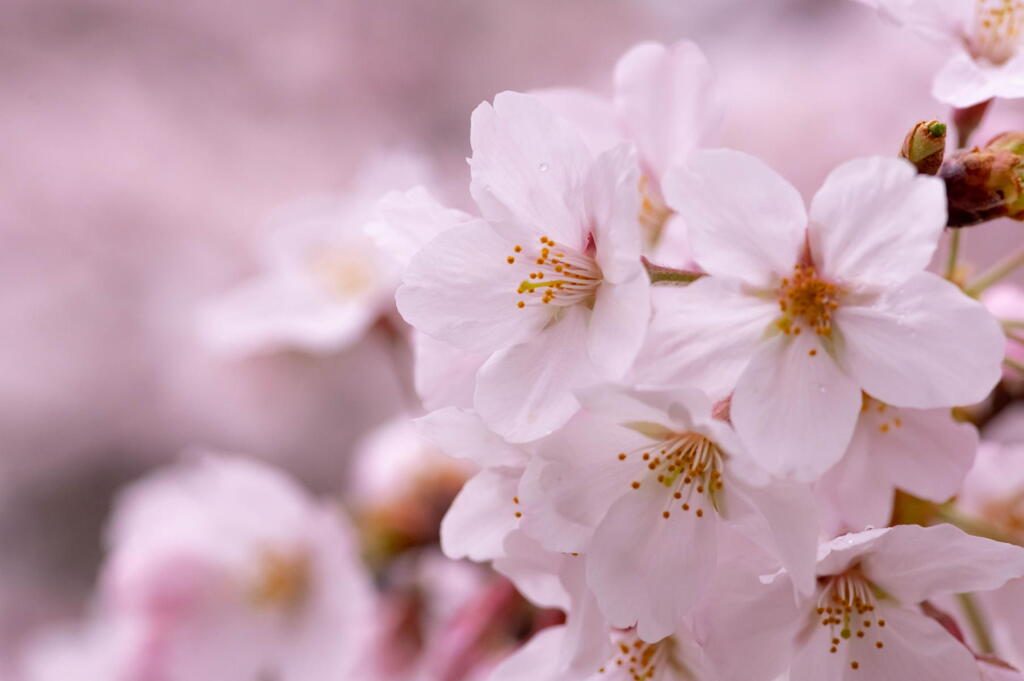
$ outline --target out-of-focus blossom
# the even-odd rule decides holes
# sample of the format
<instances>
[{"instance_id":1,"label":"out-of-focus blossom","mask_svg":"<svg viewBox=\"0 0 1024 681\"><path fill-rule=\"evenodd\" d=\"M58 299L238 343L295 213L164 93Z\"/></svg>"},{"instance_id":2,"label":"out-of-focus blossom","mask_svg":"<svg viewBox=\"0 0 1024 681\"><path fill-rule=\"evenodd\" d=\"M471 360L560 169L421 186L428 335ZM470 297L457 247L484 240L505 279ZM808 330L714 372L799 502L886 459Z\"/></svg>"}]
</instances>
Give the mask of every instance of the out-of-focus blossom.
<instances>
[{"instance_id":1,"label":"out-of-focus blossom","mask_svg":"<svg viewBox=\"0 0 1024 681\"><path fill-rule=\"evenodd\" d=\"M986 290L981 296L981 300L991 313L999 319L1014 324L1009 333L1016 335L1017 338L1024 337L1024 291L1018 285L1007 283L1000 283ZM1016 361L1024 363L1024 342L1008 337L1006 345L1006 357ZM1017 372L1008 367L1003 371L1009 376L1016 376Z\"/></svg>"},{"instance_id":2,"label":"out-of-focus blossom","mask_svg":"<svg viewBox=\"0 0 1024 681\"><path fill-rule=\"evenodd\" d=\"M330 677L344 678L356 672L373 624L372 591L358 558L352 535L338 509L315 502L289 480L263 464L241 459L207 454L154 474L127 489L117 503L108 533L110 556L103 570L100 594L100 616L138 628L134 646L120 648L115 666L127 681L217 679L247 681L266 675L285 681Z\"/></svg>"},{"instance_id":3,"label":"out-of-focus blossom","mask_svg":"<svg viewBox=\"0 0 1024 681\"><path fill-rule=\"evenodd\" d=\"M955 593L992 590L1024 574L1024 548L968 535L949 525L930 527L903 525L842 536L821 546L818 555L818 586L814 599L800 603L790 628L794 649L789 681L826 681L860 677L884 681L967 681L979 679L978 666L971 651L934 619L922 613L917 604L931 598ZM792 608L792 598L783 601L784 595L754 592L737 617L742 618L745 612Z\"/></svg>"},{"instance_id":4,"label":"out-of-focus blossom","mask_svg":"<svg viewBox=\"0 0 1024 681\"><path fill-rule=\"evenodd\" d=\"M659 291L654 322L638 373L644 383L697 382L718 398L732 391L731 419L752 456L772 473L814 480L839 460L851 439L862 403L861 390L898 407L930 408L973 403L983 399L999 379L1003 340L998 324L985 309L948 282L925 270L946 222L943 186L936 178L919 175L903 160L876 158L852 160L833 171L811 202L809 215L797 191L760 161L736 151L695 151L692 167L667 181L668 201L691 218L690 240L696 262L711 275L684 288Z\"/></svg>"},{"instance_id":5,"label":"out-of-focus blossom","mask_svg":"<svg viewBox=\"0 0 1024 681\"><path fill-rule=\"evenodd\" d=\"M579 407L572 390L600 380L621 378L630 367L642 341L649 319L648 278L640 261L639 202L635 161L627 148L619 147L594 158L576 129L529 96L508 92L477 108L472 121L472 191L485 219L443 231L413 258L397 294L398 309L413 326L435 338L490 357L477 374L474 406L490 427L509 440L526 441L543 436L566 422Z\"/></svg>"},{"instance_id":6,"label":"out-of-focus blossom","mask_svg":"<svg viewBox=\"0 0 1024 681\"><path fill-rule=\"evenodd\" d=\"M938 503L945 502L956 494L973 463L978 444L978 434L973 424L955 422L949 409L922 410L892 407L864 395L861 410L850 445L840 462L824 474L817 486L827 527L832 535L888 525L891 518L895 491L899 489Z\"/></svg>"},{"instance_id":7,"label":"out-of-focus blossom","mask_svg":"<svg viewBox=\"0 0 1024 681\"><path fill-rule=\"evenodd\" d=\"M960 109L995 98L1024 98L1024 13L1024 4L1016 0L858 0L926 38L948 46L954 53L936 76L933 85L933 94L938 99Z\"/></svg>"},{"instance_id":8,"label":"out-of-focus blossom","mask_svg":"<svg viewBox=\"0 0 1024 681\"><path fill-rule=\"evenodd\" d=\"M818 531L814 503L808 487L771 482L749 459L734 432L724 421L712 418L712 404L700 392L643 393L598 389L581 396L585 407L564 429L538 444L538 455L531 461L523 483L523 529L550 550L584 553L589 587L593 589L611 626L636 628L642 640L654 642L670 634L712 582L718 566L718 537L721 523L756 526L758 535L794 573L801 589L809 592Z\"/></svg>"},{"instance_id":9,"label":"out-of-focus blossom","mask_svg":"<svg viewBox=\"0 0 1024 681\"><path fill-rule=\"evenodd\" d=\"M377 202L390 190L406 188L423 180L423 164L412 157L392 156L371 163L356 180L348 196L310 200L287 209L273 219L260 246L261 274L202 307L198 324L203 338L213 348L224 353L237 354L292 347L313 352L331 352L358 340L369 325L389 309L400 272L394 256L378 247L370 231L377 214Z\"/></svg>"},{"instance_id":10,"label":"out-of-focus blossom","mask_svg":"<svg viewBox=\"0 0 1024 681\"><path fill-rule=\"evenodd\" d=\"M1002 445L985 441L979 449L975 465L965 480L962 492L957 499L957 506L966 512L986 522L1012 540L1024 543L1024 445ZM1024 666L1024 579L1018 579L995 591L981 596L992 623L999 650L1007 660L1018 666Z\"/></svg>"},{"instance_id":11,"label":"out-of-focus blossom","mask_svg":"<svg viewBox=\"0 0 1024 681\"><path fill-rule=\"evenodd\" d=\"M715 136L721 114L709 64L700 49L693 42L681 41L667 47L657 43L643 43L632 48L618 62L615 69L613 96L608 100L582 90L552 89L533 92L550 108L579 126L592 150L601 152L627 140L637 147L640 172L641 209L639 216L646 252L660 264L683 267L691 265L685 237L685 222L665 203L662 182L669 168L685 162L690 152L699 146L707 146Z\"/></svg>"}]
</instances>

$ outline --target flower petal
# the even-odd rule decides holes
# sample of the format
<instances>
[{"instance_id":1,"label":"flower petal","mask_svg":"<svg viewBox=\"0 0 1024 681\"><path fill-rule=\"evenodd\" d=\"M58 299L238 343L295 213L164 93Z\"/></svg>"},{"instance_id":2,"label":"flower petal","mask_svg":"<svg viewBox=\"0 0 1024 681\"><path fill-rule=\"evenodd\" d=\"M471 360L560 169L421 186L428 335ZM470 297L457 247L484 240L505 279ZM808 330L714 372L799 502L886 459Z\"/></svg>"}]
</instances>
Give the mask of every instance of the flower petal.
<instances>
[{"instance_id":1,"label":"flower petal","mask_svg":"<svg viewBox=\"0 0 1024 681\"><path fill-rule=\"evenodd\" d=\"M486 352L509 347L537 334L549 321L551 313L538 307L517 308L519 283L528 278L530 266L524 262L507 263L513 246L480 220L442 232L413 257L396 294L398 310L406 321L419 330L435 338L468 350Z\"/></svg>"},{"instance_id":2,"label":"flower petal","mask_svg":"<svg viewBox=\"0 0 1024 681\"><path fill-rule=\"evenodd\" d=\"M675 167L666 174L663 186L668 205L682 215L689 227L688 237L694 260L711 275L731 277L761 287L771 287L797 263L804 244L807 221L803 200L795 188L759 159L737 151L718 149L692 152L688 167Z\"/></svg>"},{"instance_id":3,"label":"flower petal","mask_svg":"<svg viewBox=\"0 0 1024 681\"><path fill-rule=\"evenodd\" d=\"M651 317L650 290L649 280L641 265L633 278L619 284L603 283L598 289L587 333L587 347L591 360L611 380L622 378L632 366L642 346Z\"/></svg>"},{"instance_id":4,"label":"flower petal","mask_svg":"<svg viewBox=\"0 0 1024 681\"><path fill-rule=\"evenodd\" d=\"M1024 548L970 535L951 525L924 526L900 525L892 528L886 535L879 538L871 552L864 555L861 564L866 577L904 603L917 603L936 596L955 593L992 590L1012 579L1024 576Z\"/></svg>"},{"instance_id":5,"label":"flower petal","mask_svg":"<svg viewBox=\"0 0 1024 681\"><path fill-rule=\"evenodd\" d=\"M739 285L713 277L704 277L681 289L674 287L656 287L652 290L655 312L646 342L638 358L634 379L636 385L665 386L688 384L702 388L714 399L724 398L731 392L778 311L775 305L745 293Z\"/></svg>"},{"instance_id":6,"label":"flower petal","mask_svg":"<svg viewBox=\"0 0 1024 681\"><path fill-rule=\"evenodd\" d=\"M1024 97L1024 55L1018 55L1002 65L994 66L980 62L963 51L959 51L947 62L935 77L932 88L932 95L937 99L958 108L965 108L997 97L1010 99Z\"/></svg>"},{"instance_id":7,"label":"flower petal","mask_svg":"<svg viewBox=\"0 0 1024 681\"><path fill-rule=\"evenodd\" d=\"M931 273L922 272L897 288L886 291L870 306L842 306L835 312L835 325L840 329L845 345L841 353L841 360L849 373L867 393L887 403L903 407L928 408L971 404L982 400L1000 379L1005 339L998 324L980 303L969 298L954 285Z\"/></svg>"},{"instance_id":8,"label":"flower petal","mask_svg":"<svg viewBox=\"0 0 1024 681\"><path fill-rule=\"evenodd\" d=\"M634 47L619 60L615 70L615 109L623 127L640 152L645 173L658 180L674 164L685 162L687 155L715 132L722 114L714 93L714 80L709 63L699 48L691 41L680 41L668 47L654 42L642 43Z\"/></svg>"},{"instance_id":9,"label":"flower petal","mask_svg":"<svg viewBox=\"0 0 1024 681\"><path fill-rule=\"evenodd\" d=\"M566 636L566 627L562 625L547 628L538 632L523 646L497 666L487 677L489 681L558 681L564 677L562 654Z\"/></svg>"},{"instance_id":10,"label":"flower petal","mask_svg":"<svg viewBox=\"0 0 1024 681\"><path fill-rule=\"evenodd\" d=\"M947 219L944 183L940 179L919 174L911 164L899 159L875 157L848 161L832 171L812 200L808 235L813 259L819 270L840 283L854 282L874 286L898 285L925 269L933 255Z\"/></svg>"},{"instance_id":11,"label":"flower petal","mask_svg":"<svg viewBox=\"0 0 1024 681\"><path fill-rule=\"evenodd\" d=\"M607 99L583 90L559 88L546 88L527 92L554 113L572 123L579 130L592 153L597 154L608 150L625 141L624 137L615 117L611 102Z\"/></svg>"},{"instance_id":12,"label":"flower petal","mask_svg":"<svg viewBox=\"0 0 1024 681\"><path fill-rule=\"evenodd\" d=\"M419 331L414 331L413 336L414 370L415 389L422 402L425 409L432 410L448 406L461 407L472 407L477 371L487 359L487 355L470 352L439 340Z\"/></svg>"},{"instance_id":13,"label":"flower petal","mask_svg":"<svg viewBox=\"0 0 1024 681\"><path fill-rule=\"evenodd\" d=\"M414 255L432 239L443 231L473 221L472 217L462 211L444 207L421 185L403 192L392 191L382 197L376 205L375 216L364 229L382 251L389 254L402 266L407 265Z\"/></svg>"},{"instance_id":14,"label":"flower petal","mask_svg":"<svg viewBox=\"0 0 1024 681\"><path fill-rule=\"evenodd\" d=\"M694 511L681 511L664 485L649 482L624 495L612 506L598 528L587 554L587 579L611 625L622 629L636 624L639 638L652 643L674 632L677 624L704 591L713 574L717 559L715 532L718 514L708 511L703 518L698 518Z\"/></svg>"},{"instance_id":15,"label":"flower petal","mask_svg":"<svg viewBox=\"0 0 1024 681\"><path fill-rule=\"evenodd\" d=\"M751 456L770 473L803 481L814 481L839 460L850 441L861 405L861 391L821 346L815 334L807 333L793 336L781 334L764 343L739 379L731 402L731 416L737 431Z\"/></svg>"},{"instance_id":16,"label":"flower petal","mask_svg":"<svg viewBox=\"0 0 1024 681\"><path fill-rule=\"evenodd\" d=\"M442 521L440 528L440 544L445 555L453 560L467 558L476 561L492 560L504 554L503 540L518 526L514 500L522 470L502 467L485 469L469 480L453 501Z\"/></svg>"},{"instance_id":17,"label":"flower petal","mask_svg":"<svg viewBox=\"0 0 1024 681\"><path fill-rule=\"evenodd\" d=\"M495 223L511 223L538 236L545 235L582 252L586 244L586 216L582 192L592 160L592 156L579 133L569 122L556 115L535 98L521 93L503 92L494 97L494 104L481 103L471 116L471 192L484 217Z\"/></svg>"},{"instance_id":18,"label":"flower petal","mask_svg":"<svg viewBox=\"0 0 1024 681\"><path fill-rule=\"evenodd\" d=\"M887 525L892 514L894 486L891 480L884 475L885 467L874 455L871 448L875 438L872 427L859 422L847 451L839 462L825 473L817 484L817 492L823 503L823 512L830 535L836 535L851 532L858 532L870 527L881 527Z\"/></svg>"},{"instance_id":19,"label":"flower petal","mask_svg":"<svg viewBox=\"0 0 1024 681\"><path fill-rule=\"evenodd\" d=\"M559 573L566 558L562 554L545 551L540 545L521 530L515 530L506 537L504 543L504 555L494 560L493 566L496 571L510 579L520 593L538 607L568 610L570 606L570 597L559 578Z\"/></svg>"},{"instance_id":20,"label":"flower petal","mask_svg":"<svg viewBox=\"0 0 1024 681\"><path fill-rule=\"evenodd\" d=\"M640 262L641 248L640 224L637 218L640 212L640 194L637 188L639 183L634 152L628 145L622 145L598 156L591 168L586 181L586 208L596 247L595 258L601 269L604 282L622 283L642 273L647 276Z\"/></svg>"},{"instance_id":21,"label":"flower petal","mask_svg":"<svg viewBox=\"0 0 1024 681\"><path fill-rule=\"evenodd\" d=\"M470 460L483 467L494 466L525 466L528 459L527 453L518 447L508 444L486 427L479 415L469 410L447 407L430 413L414 421L420 435L440 448L446 455Z\"/></svg>"},{"instance_id":22,"label":"flower petal","mask_svg":"<svg viewBox=\"0 0 1024 681\"><path fill-rule=\"evenodd\" d=\"M563 315L531 340L495 354L478 372L474 406L490 428L510 442L526 442L546 435L565 424L580 407L572 391L597 382L597 373L584 350L587 311L577 305L564 308Z\"/></svg>"}]
</instances>

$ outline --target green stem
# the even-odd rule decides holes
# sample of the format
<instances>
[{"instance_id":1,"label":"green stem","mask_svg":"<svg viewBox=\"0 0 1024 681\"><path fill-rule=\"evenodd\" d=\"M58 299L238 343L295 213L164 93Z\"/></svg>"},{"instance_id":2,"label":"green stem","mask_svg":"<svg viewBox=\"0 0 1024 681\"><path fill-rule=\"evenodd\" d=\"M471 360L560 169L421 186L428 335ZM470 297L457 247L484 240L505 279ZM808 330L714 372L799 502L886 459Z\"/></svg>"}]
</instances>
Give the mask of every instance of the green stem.
<instances>
[{"instance_id":1,"label":"green stem","mask_svg":"<svg viewBox=\"0 0 1024 681\"><path fill-rule=\"evenodd\" d=\"M656 265L650 262L646 257L642 257L641 259L648 273L650 280L653 285L688 285L705 274L684 270L682 270Z\"/></svg>"},{"instance_id":2,"label":"green stem","mask_svg":"<svg viewBox=\"0 0 1024 681\"><path fill-rule=\"evenodd\" d=\"M947 260L944 275L947 280L952 280L955 273L959 255L961 236L961 230L957 229L952 232Z\"/></svg>"},{"instance_id":3,"label":"green stem","mask_svg":"<svg viewBox=\"0 0 1024 681\"><path fill-rule=\"evenodd\" d=\"M970 295L975 298L988 288L1012 273L1018 268L1024 265L1024 246L998 262L980 275L964 289Z\"/></svg>"},{"instance_id":4,"label":"green stem","mask_svg":"<svg viewBox=\"0 0 1024 681\"><path fill-rule=\"evenodd\" d=\"M975 641L978 647L978 652L985 654L994 654L995 650L985 618L972 594L963 593L957 595L958 599L969 626L974 635Z\"/></svg>"}]
</instances>

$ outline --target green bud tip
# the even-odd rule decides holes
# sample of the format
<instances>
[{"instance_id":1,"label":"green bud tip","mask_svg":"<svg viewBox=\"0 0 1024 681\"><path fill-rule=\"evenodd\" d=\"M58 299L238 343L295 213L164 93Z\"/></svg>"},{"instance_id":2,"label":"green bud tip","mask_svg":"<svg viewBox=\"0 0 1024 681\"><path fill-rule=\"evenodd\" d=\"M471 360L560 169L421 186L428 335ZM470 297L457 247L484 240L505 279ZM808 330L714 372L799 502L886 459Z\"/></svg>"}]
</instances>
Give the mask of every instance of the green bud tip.
<instances>
[{"instance_id":1,"label":"green bud tip","mask_svg":"<svg viewBox=\"0 0 1024 681\"><path fill-rule=\"evenodd\" d=\"M937 122L928 125L928 131L932 136L937 137L944 137L947 131L947 127L945 123Z\"/></svg>"}]
</instances>

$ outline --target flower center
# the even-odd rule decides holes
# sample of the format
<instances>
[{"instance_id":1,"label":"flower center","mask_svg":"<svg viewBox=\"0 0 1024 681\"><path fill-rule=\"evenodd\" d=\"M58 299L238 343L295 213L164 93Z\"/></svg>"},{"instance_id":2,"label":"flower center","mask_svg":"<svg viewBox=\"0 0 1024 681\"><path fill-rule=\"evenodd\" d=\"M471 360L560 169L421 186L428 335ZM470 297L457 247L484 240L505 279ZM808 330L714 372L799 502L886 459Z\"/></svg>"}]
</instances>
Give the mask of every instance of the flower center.
<instances>
[{"instance_id":1,"label":"flower center","mask_svg":"<svg viewBox=\"0 0 1024 681\"><path fill-rule=\"evenodd\" d=\"M543 235L539 240L541 246L533 248L516 245L512 254L505 259L508 264L514 265L520 257L536 265L536 269L529 272L528 279L522 279L517 288L517 293L521 296L516 305L521 309L529 305L548 305L565 306L592 302L597 286L602 282L602 274L596 262L591 256L560 245Z\"/></svg>"},{"instance_id":2,"label":"flower center","mask_svg":"<svg viewBox=\"0 0 1024 681\"><path fill-rule=\"evenodd\" d=\"M639 216L639 220L645 240L652 247L656 246L660 238L665 225L675 212L665 204L664 201L656 191L652 191L651 183L648 177L645 175L640 178L639 187L642 202Z\"/></svg>"},{"instance_id":3,"label":"flower center","mask_svg":"<svg viewBox=\"0 0 1024 681\"><path fill-rule=\"evenodd\" d=\"M878 617L876 613L877 604L874 589L855 566L842 574L818 579L823 583L815 611L820 620L820 625L830 630L829 653L838 653L841 647L870 638L875 638L873 645L857 646L859 650L884 650L884 643L881 639L886 620ZM851 657L850 665L853 670L860 669L861 661Z\"/></svg>"},{"instance_id":4,"label":"flower center","mask_svg":"<svg viewBox=\"0 0 1024 681\"><path fill-rule=\"evenodd\" d=\"M598 670L599 674L607 674L609 679L627 679L631 681L649 681L662 678L662 671L670 667L672 662L669 658L670 638L652 644L639 640L633 632L622 632L615 643L615 652L606 665Z\"/></svg>"},{"instance_id":5,"label":"flower center","mask_svg":"<svg viewBox=\"0 0 1024 681\"><path fill-rule=\"evenodd\" d=\"M836 285L819 277L813 266L799 264L794 267L793 276L782 279L778 292L778 302L782 314L776 323L785 334L799 334L804 325L819 335L830 337L832 328L832 314L839 306L838 297L840 292Z\"/></svg>"},{"instance_id":6,"label":"flower center","mask_svg":"<svg viewBox=\"0 0 1024 681\"><path fill-rule=\"evenodd\" d=\"M718 495L724 486L723 475L725 456L717 444L697 433L689 432L669 437L653 447L637 450L631 453L618 453L618 459L623 462L640 461L648 471L645 482L660 484L670 493L670 500L662 514L663 519L669 519L675 505L684 512L693 511L698 518L704 517L706 507L718 511ZM630 483L633 490L638 490L642 484L640 480L635 480Z\"/></svg>"},{"instance_id":7,"label":"flower center","mask_svg":"<svg viewBox=\"0 0 1024 681\"><path fill-rule=\"evenodd\" d=\"M308 262L309 270L319 286L331 296L341 299L349 299L370 289L374 282L374 271L363 256L338 248L325 248L314 251Z\"/></svg>"},{"instance_id":8,"label":"flower center","mask_svg":"<svg viewBox=\"0 0 1024 681\"><path fill-rule=\"evenodd\" d=\"M975 28L973 35L968 41L969 50L977 58L983 58L996 65L1004 63L1014 56L1020 44L1024 27L1024 3L1020 0L978 0L976 7Z\"/></svg>"},{"instance_id":9,"label":"flower center","mask_svg":"<svg viewBox=\"0 0 1024 681\"><path fill-rule=\"evenodd\" d=\"M261 555L258 577L249 594L251 603L259 608L275 608L292 611L300 607L307 597L310 589L311 569L309 557L303 552L289 554L272 550L268 550Z\"/></svg>"}]
</instances>

